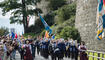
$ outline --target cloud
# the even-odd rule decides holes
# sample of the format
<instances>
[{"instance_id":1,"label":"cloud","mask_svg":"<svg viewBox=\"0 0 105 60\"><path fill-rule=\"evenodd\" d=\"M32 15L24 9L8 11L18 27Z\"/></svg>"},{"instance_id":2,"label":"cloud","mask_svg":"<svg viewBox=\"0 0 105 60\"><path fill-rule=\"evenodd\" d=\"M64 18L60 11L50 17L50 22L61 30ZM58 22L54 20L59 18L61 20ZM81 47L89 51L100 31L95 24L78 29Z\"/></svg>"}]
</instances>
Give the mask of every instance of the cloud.
<instances>
[{"instance_id":1,"label":"cloud","mask_svg":"<svg viewBox=\"0 0 105 60\"><path fill-rule=\"evenodd\" d=\"M10 29L13 28L15 28L16 32L22 34L23 30L24 30L23 25L15 24L10 24L9 16L10 17L11 16L9 11L9 13L8 13L4 16L2 16L2 9L0 9L0 27L6 27ZM0 1L1 1L2 0L0 0Z\"/></svg>"},{"instance_id":2,"label":"cloud","mask_svg":"<svg viewBox=\"0 0 105 60\"><path fill-rule=\"evenodd\" d=\"M4 1L5 0L0 0L0 2Z\"/></svg>"},{"instance_id":3,"label":"cloud","mask_svg":"<svg viewBox=\"0 0 105 60\"><path fill-rule=\"evenodd\" d=\"M8 17L8 20L10 16L10 12L9 12L4 16L2 16L2 9L0 9L0 18L3 19L7 19Z\"/></svg>"}]
</instances>

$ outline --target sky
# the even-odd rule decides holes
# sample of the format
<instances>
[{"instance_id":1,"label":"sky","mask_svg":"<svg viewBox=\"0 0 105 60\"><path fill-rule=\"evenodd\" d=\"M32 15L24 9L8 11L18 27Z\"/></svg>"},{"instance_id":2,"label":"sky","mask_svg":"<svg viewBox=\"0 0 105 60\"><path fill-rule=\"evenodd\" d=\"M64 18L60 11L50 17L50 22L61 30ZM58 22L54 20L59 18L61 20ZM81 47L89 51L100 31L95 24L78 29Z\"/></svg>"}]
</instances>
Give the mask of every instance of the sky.
<instances>
[{"instance_id":1,"label":"sky","mask_svg":"<svg viewBox=\"0 0 105 60\"><path fill-rule=\"evenodd\" d=\"M23 31L24 33L24 30L23 25L17 24L10 24L10 19L9 21L10 13L8 13L4 16L2 16L2 9L0 9L0 27L6 27L10 29L13 28L15 28L15 32L21 34Z\"/></svg>"},{"instance_id":2,"label":"sky","mask_svg":"<svg viewBox=\"0 0 105 60\"><path fill-rule=\"evenodd\" d=\"M2 16L2 9L0 9L0 27L5 27L9 28L10 31L11 28L15 28L15 32L19 34L23 34L21 33L25 31L24 30L23 25L18 24L14 23L16 24L10 24L10 20L9 19L11 15L10 16L10 12L8 13L4 16ZM34 16L30 18L29 25L30 26L34 24L35 17ZM0 0L0 2L2 1L4 0Z\"/></svg>"}]
</instances>

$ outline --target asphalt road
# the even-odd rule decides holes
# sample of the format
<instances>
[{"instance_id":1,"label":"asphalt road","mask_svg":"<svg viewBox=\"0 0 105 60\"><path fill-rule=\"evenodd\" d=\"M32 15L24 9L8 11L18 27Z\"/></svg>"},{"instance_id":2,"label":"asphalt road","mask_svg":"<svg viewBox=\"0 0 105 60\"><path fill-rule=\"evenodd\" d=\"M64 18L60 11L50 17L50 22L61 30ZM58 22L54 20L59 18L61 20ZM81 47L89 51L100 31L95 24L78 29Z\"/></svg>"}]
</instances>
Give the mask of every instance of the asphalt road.
<instances>
[{"instance_id":1,"label":"asphalt road","mask_svg":"<svg viewBox=\"0 0 105 60\"><path fill-rule=\"evenodd\" d=\"M46 59L41 56L36 54L35 59L36 60L51 60L50 56L49 55L49 59ZM17 51L16 54L16 60L20 60L20 55ZM65 58L62 60L75 60L73 59Z\"/></svg>"}]
</instances>

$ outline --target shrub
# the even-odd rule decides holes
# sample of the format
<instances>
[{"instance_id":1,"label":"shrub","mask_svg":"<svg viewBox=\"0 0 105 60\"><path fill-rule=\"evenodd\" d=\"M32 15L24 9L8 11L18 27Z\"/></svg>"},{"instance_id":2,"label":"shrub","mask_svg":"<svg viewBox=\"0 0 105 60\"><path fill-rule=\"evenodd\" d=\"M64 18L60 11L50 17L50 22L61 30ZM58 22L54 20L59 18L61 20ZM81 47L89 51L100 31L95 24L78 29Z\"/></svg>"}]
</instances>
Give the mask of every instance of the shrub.
<instances>
[{"instance_id":1,"label":"shrub","mask_svg":"<svg viewBox=\"0 0 105 60\"><path fill-rule=\"evenodd\" d=\"M67 26L65 27L64 27L60 33L60 37L65 38L63 39L71 38L75 40L80 40L80 34L79 34L77 29L74 27Z\"/></svg>"},{"instance_id":2,"label":"shrub","mask_svg":"<svg viewBox=\"0 0 105 60\"><path fill-rule=\"evenodd\" d=\"M65 5L56 11L57 15L55 18L55 22L59 24L60 23L62 23L67 20L71 18L73 17L71 16L75 16L76 12L76 4L75 3L71 3L73 4Z\"/></svg>"}]
</instances>

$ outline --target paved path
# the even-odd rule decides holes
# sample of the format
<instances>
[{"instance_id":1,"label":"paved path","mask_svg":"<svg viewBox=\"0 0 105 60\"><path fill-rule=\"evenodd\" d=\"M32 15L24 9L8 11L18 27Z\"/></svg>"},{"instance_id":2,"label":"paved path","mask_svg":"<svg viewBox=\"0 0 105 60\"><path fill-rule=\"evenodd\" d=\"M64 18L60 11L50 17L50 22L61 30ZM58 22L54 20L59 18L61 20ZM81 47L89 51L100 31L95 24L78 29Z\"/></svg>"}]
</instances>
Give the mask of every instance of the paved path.
<instances>
[{"instance_id":1,"label":"paved path","mask_svg":"<svg viewBox=\"0 0 105 60\"><path fill-rule=\"evenodd\" d=\"M49 59L45 59L42 56L36 54L35 60L51 60L50 56L49 56ZM18 52L16 52L16 60L20 60L20 56ZM64 58L64 60L71 60L72 59ZM72 60L73 60L73 59Z\"/></svg>"}]
</instances>

